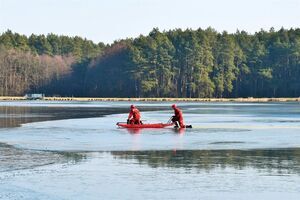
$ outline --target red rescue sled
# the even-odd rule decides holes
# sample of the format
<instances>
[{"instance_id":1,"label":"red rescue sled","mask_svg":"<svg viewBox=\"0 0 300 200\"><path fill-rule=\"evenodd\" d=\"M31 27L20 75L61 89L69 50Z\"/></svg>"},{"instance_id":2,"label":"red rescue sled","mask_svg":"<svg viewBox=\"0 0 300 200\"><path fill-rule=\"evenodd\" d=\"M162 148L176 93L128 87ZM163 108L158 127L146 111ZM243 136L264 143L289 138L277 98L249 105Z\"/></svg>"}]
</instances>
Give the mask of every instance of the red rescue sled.
<instances>
[{"instance_id":1,"label":"red rescue sled","mask_svg":"<svg viewBox=\"0 0 300 200\"><path fill-rule=\"evenodd\" d=\"M164 128L169 126L173 126L175 124L171 123L161 123L145 124L128 124L124 122L125 123L120 122L119 121L116 125L120 127L127 128Z\"/></svg>"}]
</instances>

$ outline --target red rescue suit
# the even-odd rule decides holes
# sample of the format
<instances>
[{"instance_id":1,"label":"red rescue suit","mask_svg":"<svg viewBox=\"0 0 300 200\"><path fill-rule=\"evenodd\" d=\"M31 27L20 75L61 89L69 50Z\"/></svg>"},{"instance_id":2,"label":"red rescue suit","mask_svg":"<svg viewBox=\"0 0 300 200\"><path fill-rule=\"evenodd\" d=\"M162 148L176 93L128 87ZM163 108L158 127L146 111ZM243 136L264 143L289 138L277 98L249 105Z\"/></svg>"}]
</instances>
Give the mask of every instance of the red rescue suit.
<instances>
[{"instance_id":1,"label":"red rescue suit","mask_svg":"<svg viewBox=\"0 0 300 200\"><path fill-rule=\"evenodd\" d=\"M179 122L179 126L182 128L186 127L185 126L184 124L182 112L179 108L175 107L173 108L174 110L174 114L175 114L172 118L172 122L177 123L175 122Z\"/></svg>"},{"instance_id":2,"label":"red rescue suit","mask_svg":"<svg viewBox=\"0 0 300 200\"><path fill-rule=\"evenodd\" d=\"M130 125L131 124L141 124L140 117L141 119L140 114L140 113L138 109L136 108L132 108L130 112L128 117Z\"/></svg>"}]
</instances>

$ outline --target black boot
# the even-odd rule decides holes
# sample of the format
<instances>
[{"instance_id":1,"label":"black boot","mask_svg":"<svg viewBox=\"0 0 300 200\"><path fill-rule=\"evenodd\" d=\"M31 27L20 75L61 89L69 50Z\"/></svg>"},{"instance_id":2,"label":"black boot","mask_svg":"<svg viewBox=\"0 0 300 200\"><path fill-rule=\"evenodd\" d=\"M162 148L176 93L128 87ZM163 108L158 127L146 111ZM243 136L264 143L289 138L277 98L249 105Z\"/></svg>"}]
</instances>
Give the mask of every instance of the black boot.
<instances>
[{"instance_id":1,"label":"black boot","mask_svg":"<svg viewBox=\"0 0 300 200\"><path fill-rule=\"evenodd\" d=\"M178 121L173 122L175 123L174 129L175 128L179 128L179 124Z\"/></svg>"}]
</instances>

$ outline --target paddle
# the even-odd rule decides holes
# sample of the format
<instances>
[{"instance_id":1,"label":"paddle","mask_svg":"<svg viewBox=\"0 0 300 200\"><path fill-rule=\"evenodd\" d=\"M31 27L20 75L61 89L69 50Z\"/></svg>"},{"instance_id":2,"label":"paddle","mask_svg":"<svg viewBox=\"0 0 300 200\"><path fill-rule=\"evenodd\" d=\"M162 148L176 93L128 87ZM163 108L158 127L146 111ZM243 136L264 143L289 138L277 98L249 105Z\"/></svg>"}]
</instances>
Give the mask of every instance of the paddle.
<instances>
[{"instance_id":1,"label":"paddle","mask_svg":"<svg viewBox=\"0 0 300 200\"><path fill-rule=\"evenodd\" d=\"M171 116L169 120L168 119L167 124L171 123L173 116Z\"/></svg>"}]
</instances>

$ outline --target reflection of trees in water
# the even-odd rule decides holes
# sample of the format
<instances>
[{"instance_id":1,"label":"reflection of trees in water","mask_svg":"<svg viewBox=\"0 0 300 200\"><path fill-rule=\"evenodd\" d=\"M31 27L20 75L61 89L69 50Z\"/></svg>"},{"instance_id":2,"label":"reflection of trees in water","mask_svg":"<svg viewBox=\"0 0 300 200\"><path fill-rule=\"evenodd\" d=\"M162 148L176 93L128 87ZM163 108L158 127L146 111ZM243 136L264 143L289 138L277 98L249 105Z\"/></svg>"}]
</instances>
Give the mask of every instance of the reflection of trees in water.
<instances>
[{"instance_id":1,"label":"reflection of trees in water","mask_svg":"<svg viewBox=\"0 0 300 200\"><path fill-rule=\"evenodd\" d=\"M87 157L85 153L68 152L55 152L59 155L63 157L62 158L65 160L63 161L74 164L81 162L81 161L86 159L86 157ZM52 153L54 153L53 151Z\"/></svg>"},{"instance_id":2,"label":"reflection of trees in water","mask_svg":"<svg viewBox=\"0 0 300 200\"><path fill-rule=\"evenodd\" d=\"M73 152L56 152L42 151L38 151L19 149L13 146L2 143L0 143L0 171L7 171L23 169L28 169L40 166L59 163L67 163L74 164L80 162L86 158L87 155Z\"/></svg>"},{"instance_id":3,"label":"reflection of trees in water","mask_svg":"<svg viewBox=\"0 0 300 200\"><path fill-rule=\"evenodd\" d=\"M0 127L16 127L24 123L37 122L41 121L54 120L74 118L99 117L105 115L103 114L108 114L115 113L117 109L109 108L103 108L81 107L8 107L4 106L0 108Z\"/></svg>"},{"instance_id":4,"label":"reflection of trees in water","mask_svg":"<svg viewBox=\"0 0 300 200\"><path fill-rule=\"evenodd\" d=\"M269 150L196 150L164 151L132 151L112 152L112 154L115 158L122 159L135 159L141 164L148 164L149 166L154 168L159 167L190 168L209 170L207 171L217 168L221 168L232 167L238 169L242 169L248 167L258 169L264 169L270 172L275 172L280 174L285 173L300 173L300 149L271 149Z\"/></svg>"},{"instance_id":5,"label":"reflection of trees in water","mask_svg":"<svg viewBox=\"0 0 300 200\"><path fill-rule=\"evenodd\" d=\"M123 108L101 107L63 107L61 106L57 107L35 106L25 106L21 107L5 106L0 106L0 128L7 127L16 127L20 126L20 124L43 121L54 120L66 119L79 118L100 117L106 115L120 113L125 113L129 112L129 108ZM162 108L148 107L142 107L142 111L147 111L162 110Z\"/></svg>"},{"instance_id":6,"label":"reflection of trees in water","mask_svg":"<svg viewBox=\"0 0 300 200\"><path fill-rule=\"evenodd\" d=\"M37 121L39 121L48 120L46 119L50 117L48 116L38 115L40 111L31 107L0 107L0 127L16 127L23 123L27 123Z\"/></svg>"}]
</instances>

